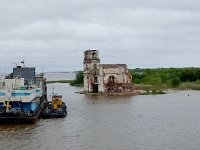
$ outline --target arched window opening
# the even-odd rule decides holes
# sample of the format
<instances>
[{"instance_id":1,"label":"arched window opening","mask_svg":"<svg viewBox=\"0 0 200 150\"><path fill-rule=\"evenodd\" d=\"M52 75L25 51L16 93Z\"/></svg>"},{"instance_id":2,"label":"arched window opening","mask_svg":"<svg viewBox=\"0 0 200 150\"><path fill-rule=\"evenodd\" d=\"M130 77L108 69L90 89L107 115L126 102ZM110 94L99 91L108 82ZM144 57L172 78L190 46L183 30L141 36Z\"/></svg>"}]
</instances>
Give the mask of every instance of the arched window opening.
<instances>
[{"instance_id":1,"label":"arched window opening","mask_svg":"<svg viewBox=\"0 0 200 150\"><path fill-rule=\"evenodd\" d=\"M96 53L92 53L92 58L95 59L96 59Z\"/></svg>"},{"instance_id":2,"label":"arched window opening","mask_svg":"<svg viewBox=\"0 0 200 150\"><path fill-rule=\"evenodd\" d=\"M110 76L109 79L109 81L107 82L111 83L115 83L115 77L114 76Z\"/></svg>"}]
</instances>

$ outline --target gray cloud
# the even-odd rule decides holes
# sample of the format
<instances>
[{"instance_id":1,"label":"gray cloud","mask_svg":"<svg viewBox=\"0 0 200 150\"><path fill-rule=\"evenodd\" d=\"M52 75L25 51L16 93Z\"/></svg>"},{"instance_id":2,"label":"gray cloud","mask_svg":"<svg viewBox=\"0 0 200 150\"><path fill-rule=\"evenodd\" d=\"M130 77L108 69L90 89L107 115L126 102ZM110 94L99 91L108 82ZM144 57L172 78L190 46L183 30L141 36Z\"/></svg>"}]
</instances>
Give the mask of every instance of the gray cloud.
<instances>
[{"instance_id":1,"label":"gray cloud","mask_svg":"<svg viewBox=\"0 0 200 150\"><path fill-rule=\"evenodd\" d=\"M101 63L127 63L129 68L142 67L185 67L192 66L199 67L200 61L199 57L200 25L200 1L196 0L147 0L108 0L84 0L80 1L76 0L71 1L67 0L0 0L0 65L0 71L6 68L12 68L14 63L24 60L30 66L36 66L40 72L43 68L45 71L56 70L61 70L65 71L82 69L83 51L89 49L100 49Z\"/></svg>"}]
</instances>

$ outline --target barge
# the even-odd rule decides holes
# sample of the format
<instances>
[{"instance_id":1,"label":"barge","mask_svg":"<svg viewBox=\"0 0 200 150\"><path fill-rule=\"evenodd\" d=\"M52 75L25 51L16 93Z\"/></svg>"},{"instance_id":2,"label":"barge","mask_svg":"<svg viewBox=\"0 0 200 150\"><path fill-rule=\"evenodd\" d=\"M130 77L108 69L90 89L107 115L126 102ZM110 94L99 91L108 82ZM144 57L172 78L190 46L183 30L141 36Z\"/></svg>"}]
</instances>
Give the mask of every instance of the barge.
<instances>
[{"instance_id":1,"label":"barge","mask_svg":"<svg viewBox=\"0 0 200 150\"><path fill-rule=\"evenodd\" d=\"M6 76L4 80L0 82L0 123L35 123L38 119L42 110L43 110L46 104L47 100L47 93L46 80L43 76L43 74L35 74L35 68L33 67L17 66L13 69L13 73L12 73L7 76Z\"/></svg>"}]
</instances>

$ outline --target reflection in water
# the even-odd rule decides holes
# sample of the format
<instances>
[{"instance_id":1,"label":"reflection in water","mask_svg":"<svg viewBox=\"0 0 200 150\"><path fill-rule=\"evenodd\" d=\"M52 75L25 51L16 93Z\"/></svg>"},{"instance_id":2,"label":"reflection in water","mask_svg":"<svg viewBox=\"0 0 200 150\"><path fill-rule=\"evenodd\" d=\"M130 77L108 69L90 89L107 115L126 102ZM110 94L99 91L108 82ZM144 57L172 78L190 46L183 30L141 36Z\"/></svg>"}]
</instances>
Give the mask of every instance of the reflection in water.
<instances>
[{"instance_id":1,"label":"reflection in water","mask_svg":"<svg viewBox=\"0 0 200 150\"><path fill-rule=\"evenodd\" d=\"M64 95L62 100L66 102L68 109L68 117L61 119L41 119L38 123L30 125L0 125L0 145L1 149L16 149L25 150L29 149L52 150L54 149L59 150L63 149L76 150L125 150L147 150L151 149L155 150L166 149L198 149L200 146L199 138L200 140L200 109L199 91L175 91L169 94L164 95L123 97L91 96L80 94L76 94L75 92L84 90L82 88L72 87L67 84L54 83L56 84L48 84L48 96L52 93L53 86L56 93Z\"/></svg>"}]
</instances>

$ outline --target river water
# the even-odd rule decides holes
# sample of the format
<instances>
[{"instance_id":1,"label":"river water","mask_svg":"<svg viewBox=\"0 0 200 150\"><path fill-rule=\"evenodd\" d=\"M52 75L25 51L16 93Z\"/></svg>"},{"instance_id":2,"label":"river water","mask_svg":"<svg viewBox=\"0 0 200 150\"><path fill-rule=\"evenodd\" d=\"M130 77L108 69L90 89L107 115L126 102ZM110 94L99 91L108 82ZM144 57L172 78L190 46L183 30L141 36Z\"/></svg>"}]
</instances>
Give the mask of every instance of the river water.
<instances>
[{"instance_id":1,"label":"river water","mask_svg":"<svg viewBox=\"0 0 200 150\"><path fill-rule=\"evenodd\" d=\"M36 124L26 125L0 125L0 149L3 150L54 150L116 150L167 150L171 149L178 150L187 150L191 149L196 150L200 149L200 91L172 91L168 94L163 95L133 96L119 97L93 96L89 96L81 94L76 94L75 92L84 90L82 88L76 87L72 87L68 84L54 83L56 84L48 84L48 95L51 95L53 88L55 93L62 94L68 108L68 115L66 118L58 119L40 119Z\"/></svg>"}]
</instances>

